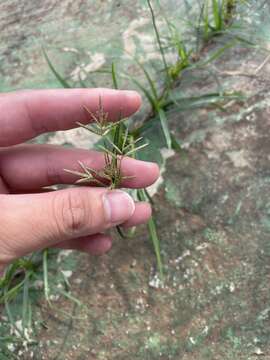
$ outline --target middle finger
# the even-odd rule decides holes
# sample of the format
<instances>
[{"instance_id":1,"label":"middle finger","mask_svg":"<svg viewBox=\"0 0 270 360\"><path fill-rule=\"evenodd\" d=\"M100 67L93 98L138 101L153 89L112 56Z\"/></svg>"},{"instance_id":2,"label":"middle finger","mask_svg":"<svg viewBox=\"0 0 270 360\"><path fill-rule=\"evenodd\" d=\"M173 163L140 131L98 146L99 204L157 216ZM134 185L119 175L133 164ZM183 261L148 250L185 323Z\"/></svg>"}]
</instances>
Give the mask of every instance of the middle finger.
<instances>
[{"instance_id":1,"label":"middle finger","mask_svg":"<svg viewBox=\"0 0 270 360\"><path fill-rule=\"evenodd\" d=\"M63 170L68 169L83 172L77 161L81 161L85 165L96 170L102 170L104 166L104 155L100 152L89 150L69 148L53 145L35 145L26 144L0 149L0 171L1 175L11 191L24 191L36 189L46 186L61 184L73 184L79 178ZM136 160L128 157L123 159L121 164L122 176L131 177L123 181L123 187L138 188L144 188L150 185L156 181L159 175L159 171L158 166L154 163Z\"/></svg>"}]
</instances>

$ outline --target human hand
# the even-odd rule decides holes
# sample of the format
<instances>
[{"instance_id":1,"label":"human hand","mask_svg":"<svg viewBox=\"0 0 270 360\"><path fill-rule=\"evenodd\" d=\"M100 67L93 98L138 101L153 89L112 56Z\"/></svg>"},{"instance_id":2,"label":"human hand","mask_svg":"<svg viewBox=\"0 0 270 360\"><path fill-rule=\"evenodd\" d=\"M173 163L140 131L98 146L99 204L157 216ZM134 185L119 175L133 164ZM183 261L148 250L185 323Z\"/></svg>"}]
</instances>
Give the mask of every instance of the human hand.
<instances>
[{"instance_id":1,"label":"human hand","mask_svg":"<svg viewBox=\"0 0 270 360\"><path fill-rule=\"evenodd\" d=\"M74 184L76 177L62 169L79 170L78 159L89 167L99 170L104 167L104 158L102 153L79 149L72 149L51 145L23 144L23 142L35 137L41 133L60 130L65 130L77 127L76 122L89 123L89 118L82 106L86 106L93 112L98 110L100 98L110 120L118 120L119 112L126 117L137 111L141 103L140 96L135 92L101 89L70 89L66 90L30 90L11 93L0 94L0 245L0 270L15 259L37 250L50 247L81 250L93 254L105 253L111 246L111 237L102 232L117 225L132 226L145 222L151 215L151 209L148 203L134 203L130 196L124 191L93 187L76 187L55 191L44 191L44 187L59 184ZM123 188L144 188L156 181L159 173L157 165L153 163L140 161L130 158L124 158L121 167L124 176L131 177L123 181Z\"/></svg>"}]
</instances>

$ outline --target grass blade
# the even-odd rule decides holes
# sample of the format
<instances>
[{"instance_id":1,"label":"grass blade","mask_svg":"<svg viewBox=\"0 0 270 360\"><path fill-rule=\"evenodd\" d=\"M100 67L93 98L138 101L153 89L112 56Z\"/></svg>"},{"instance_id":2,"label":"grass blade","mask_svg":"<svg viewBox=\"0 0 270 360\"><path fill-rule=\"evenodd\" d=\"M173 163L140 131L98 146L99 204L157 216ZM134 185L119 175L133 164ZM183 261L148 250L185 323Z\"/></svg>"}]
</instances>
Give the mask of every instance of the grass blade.
<instances>
[{"instance_id":1,"label":"grass blade","mask_svg":"<svg viewBox=\"0 0 270 360\"><path fill-rule=\"evenodd\" d=\"M157 260L158 269L161 277L163 279L164 277L163 266L161 258L160 249L160 244L159 239L157 233L156 226L153 218L152 216L148 222L148 227L151 238L154 248Z\"/></svg>"},{"instance_id":2,"label":"grass blade","mask_svg":"<svg viewBox=\"0 0 270 360\"><path fill-rule=\"evenodd\" d=\"M134 56L128 51L125 48L124 51L132 60L136 62L136 63L142 71L143 72L150 87L154 98L156 100L158 100L158 91L157 91L155 82L151 77L148 71L147 71L145 66ZM126 78L128 75L129 74L126 74ZM121 50L123 50L122 47Z\"/></svg>"},{"instance_id":3,"label":"grass blade","mask_svg":"<svg viewBox=\"0 0 270 360\"><path fill-rule=\"evenodd\" d=\"M158 100L158 93L155 84L154 80L151 77L149 73L146 69L146 68L140 61L135 58L134 59L134 60L141 69L143 72L150 86L152 93L153 96L156 101Z\"/></svg>"},{"instance_id":4,"label":"grass blade","mask_svg":"<svg viewBox=\"0 0 270 360\"><path fill-rule=\"evenodd\" d=\"M48 278L48 249L45 249L43 252L43 274L44 288L44 292L45 298L48 303L50 303L49 294L50 292Z\"/></svg>"},{"instance_id":5,"label":"grass blade","mask_svg":"<svg viewBox=\"0 0 270 360\"><path fill-rule=\"evenodd\" d=\"M239 39L234 39L223 46L216 51L205 60L202 60L194 64L189 67L190 70L197 69L205 66L222 56L225 51L236 46L239 41Z\"/></svg>"},{"instance_id":6,"label":"grass blade","mask_svg":"<svg viewBox=\"0 0 270 360\"><path fill-rule=\"evenodd\" d=\"M144 192L146 197L151 205L154 205L154 202L149 193L146 188L145 190L144 188Z\"/></svg>"},{"instance_id":7,"label":"grass blade","mask_svg":"<svg viewBox=\"0 0 270 360\"><path fill-rule=\"evenodd\" d=\"M164 68L166 72L167 78L167 83L170 84L171 82L166 59L165 54L161 41L160 36L156 23L154 11L150 0L147 0L147 2L151 15L152 22L155 33L159 48L162 57L163 65L164 63Z\"/></svg>"},{"instance_id":8,"label":"grass blade","mask_svg":"<svg viewBox=\"0 0 270 360\"><path fill-rule=\"evenodd\" d=\"M204 62L203 63L202 65L204 66L212 62L220 57L224 52L230 48L234 47L237 43L237 41L235 40L226 44L226 45L219 49Z\"/></svg>"},{"instance_id":9,"label":"grass blade","mask_svg":"<svg viewBox=\"0 0 270 360\"><path fill-rule=\"evenodd\" d=\"M157 265L160 276L163 281L164 278L163 265L161 257L160 248L160 242L158 237L155 223L153 219L153 217L152 216L148 222L148 228L154 249L157 261ZM144 189L141 189L137 191L138 200L142 201L146 201L148 200L148 196L146 194Z\"/></svg>"},{"instance_id":10,"label":"grass blade","mask_svg":"<svg viewBox=\"0 0 270 360\"><path fill-rule=\"evenodd\" d=\"M29 301L29 294L30 274L26 272L24 286L23 291L23 295L22 314L22 324L23 328L27 328L28 326L28 322L29 318L28 316L30 304Z\"/></svg>"},{"instance_id":11,"label":"grass blade","mask_svg":"<svg viewBox=\"0 0 270 360\"><path fill-rule=\"evenodd\" d=\"M72 301L77 305L80 307L82 307L83 304L82 304L80 300L79 300L68 292L59 288L56 290L62 295L68 299Z\"/></svg>"},{"instance_id":12,"label":"grass blade","mask_svg":"<svg viewBox=\"0 0 270 360\"><path fill-rule=\"evenodd\" d=\"M158 112L159 117L161 124L164 136L165 136L165 138L168 149L171 149L172 145L171 137L170 132L168 125L168 123L166 115L163 109L159 109Z\"/></svg>"},{"instance_id":13,"label":"grass blade","mask_svg":"<svg viewBox=\"0 0 270 360\"><path fill-rule=\"evenodd\" d=\"M202 8L202 12L201 12L203 19L203 26L204 30L203 37L204 35L204 40L206 40L208 39L209 27L209 0L206 0L203 5ZM199 26L198 29L200 26L199 24Z\"/></svg>"},{"instance_id":14,"label":"grass blade","mask_svg":"<svg viewBox=\"0 0 270 360\"><path fill-rule=\"evenodd\" d=\"M178 140L171 132L170 135L172 143L172 149L179 153L179 151L180 153L182 149L180 144Z\"/></svg>"},{"instance_id":15,"label":"grass blade","mask_svg":"<svg viewBox=\"0 0 270 360\"><path fill-rule=\"evenodd\" d=\"M62 86L62 87L67 88L71 88L71 86L69 84L57 71L50 60L44 48L43 49L43 53L47 63L50 69L55 76L56 78Z\"/></svg>"},{"instance_id":16,"label":"grass blade","mask_svg":"<svg viewBox=\"0 0 270 360\"><path fill-rule=\"evenodd\" d=\"M25 338L25 335L19 328L16 324L9 306L9 303L6 299L4 303L5 305L5 310L9 321L14 330L18 331L16 332L22 337L20 338Z\"/></svg>"},{"instance_id":17,"label":"grass blade","mask_svg":"<svg viewBox=\"0 0 270 360\"><path fill-rule=\"evenodd\" d=\"M212 9L214 17L215 29L216 30L218 31L222 29L222 13L220 9L220 6L218 0L212 0Z\"/></svg>"},{"instance_id":18,"label":"grass blade","mask_svg":"<svg viewBox=\"0 0 270 360\"><path fill-rule=\"evenodd\" d=\"M156 99L151 95L150 91L137 80L133 77L129 75L125 74L124 76L127 78L128 78L143 92L150 104L153 110L156 111L157 105Z\"/></svg>"},{"instance_id":19,"label":"grass blade","mask_svg":"<svg viewBox=\"0 0 270 360\"><path fill-rule=\"evenodd\" d=\"M116 72L115 65L113 62L111 68L112 77L113 85L115 89L119 89L118 83L117 81Z\"/></svg>"}]
</instances>

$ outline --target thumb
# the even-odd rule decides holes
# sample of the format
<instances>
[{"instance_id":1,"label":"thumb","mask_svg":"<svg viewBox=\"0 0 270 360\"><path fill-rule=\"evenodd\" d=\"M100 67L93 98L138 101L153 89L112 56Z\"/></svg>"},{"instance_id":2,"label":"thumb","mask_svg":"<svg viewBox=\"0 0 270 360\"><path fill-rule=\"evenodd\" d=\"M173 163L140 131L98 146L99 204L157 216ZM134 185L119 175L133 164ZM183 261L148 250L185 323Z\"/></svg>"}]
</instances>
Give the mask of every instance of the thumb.
<instances>
[{"instance_id":1,"label":"thumb","mask_svg":"<svg viewBox=\"0 0 270 360\"><path fill-rule=\"evenodd\" d=\"M36 250L55 245L60 242L71 239L94 234L127 221L133 214L135 209L135 205L131 197L125 192L118 190L110 190L102 188L89 188L85 187L62 190L49 193L29 195L0 195L0 209L1 207L0 220L1 225L0 232L0 263L7 263L14 259Z\"/></svg>"}]
</instances>

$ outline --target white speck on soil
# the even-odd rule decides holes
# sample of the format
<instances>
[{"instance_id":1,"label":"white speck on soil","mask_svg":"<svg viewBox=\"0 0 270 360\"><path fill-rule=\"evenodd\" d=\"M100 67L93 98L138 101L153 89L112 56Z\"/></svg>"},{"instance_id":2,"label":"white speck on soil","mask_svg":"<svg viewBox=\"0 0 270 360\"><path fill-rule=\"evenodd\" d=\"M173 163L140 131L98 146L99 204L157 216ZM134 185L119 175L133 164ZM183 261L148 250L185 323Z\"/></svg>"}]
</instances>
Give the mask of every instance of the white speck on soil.
<instances>
[{"instance_id":1,"label":"white speck on soil","mask_svg":"<svg viewBox=\"0 0 270 360\"><path fill-rule=\"evenodd\" d=\"M7 347L10 352L14 352L15 350L16 349L14 344L13 343L9 343L7 346Z\"/></svg>"},{"instance_id":2,"label":"white speck on soil","mask_svg":"<svg viewBox=\"0 0 270 360\"><path fill-rule=\"evenodd\" d=\"M199 245L195 248L197 251L200 251L205 249L209 247L209 243L203 242L205 243L203 243Z\"/></svg>"},{"instance_id":3,"label":"white speck on soil","mask_svg":"<svg viewBox=\"0 0 270 360\"><path fill-rule=\"evenodd\" d=\"M60 295L55 295L53 294L49 296L49 299L52 301L57 301L60 297Z\"/></svg>"},{"instance_id":4,"label":"white speck on soil","mask_svg":"<svg viewBox=\"0 0 270 360\"><path fill-rule=\"evenodd\" d=\"M255 355L264 355L264 352L259 348L255 348L254 352L252 353Z\"/></svg>"},{"instance_id":5,"label":"white speck on soil","mask_svg":"<svg viewBox=\"0 0 270 360\"><path fill-rule=\"evenodd\" d=\"M64 47L62 50L65 52L79 53L79 51L77 49L68 47Z\"/></svg>"},{"instance_id":6,"label":"white speck on soil","mask_svg":"<svg viewBox=\"0 0 270 360\"><path fill-rule=\"evenodd\" d=\"M69 278L72 276L73 272L69 270L64 270L66 271L63 270L61 271L64 276L64 277L68 279Z\"/></svg>"},{"instance_id":7,"label":"white speck on soil","mask_svg":"<svg viewBox=\"0 0 270 360\"><path fill-rule=\"evenodd\" d=\"M234 151L228 152L226 153L228 157L229 157L232 162L234 166L234 167L239 168L250 167L250 165L247 159L247 155L246 155L244 150L240 150L242 151Z\"/></svg>"},{"instance_id":8,"label":"white speck on soil","mask_svg":"<svg viewBox=\"0 0 270 360\"><path fill-rule=\"evenodd\" d=\"M203 334L207 335L209 331L209 327L207 326L205 326L202 332Z\"/></svg>"},{"instance_id":9,"label":"white speck on soil","mask_svg":"<svg viewBox=\"0 0 270 360\"><path fill-rule=\"evenodd\" d=\"M90 62L87 64L81 64L74 69L70 74L73 81L78 81L87 79L86 78L88 73L95 71L101 68L105 63L106 62L104 54L100 53L90 54L92 53L88 52L90 58Z\"/></svg>"},{"instance_id":10,"label":"white speck on soil","mask_svg":"<svg viewBox=\"0 0 270 360\"><path fill-rule=\"evenodd\" d=\"M68 256L72 253L73 250L61 250L58 254L57 259L57 263L61 263L63 259L64 258Z\"/></svg>"},{"instance_id":11,"label":"white speck on soil","mask_svg":"<svg viewBox=\"0 0 270 360\"><path fill-rule=\"evenodd\" d=\"M80 278L76 278L74 281L75 284L81 284L82 283L82 279Z\"/></svg>"},{"instance_id":12,"label":"white speck on soil","mask_svg":"<svg viewBox=\"0 0 270 360\"><path fill-rule=\"evenodd\" d=\"M176 260L171 260L173 263L178 264L184 260L182 259L184 259L189 256L191 255L191 254L190 250L185 250L182 255L175 259Z\"/></svg>"},{"instance_id":13,"label":"white speck on soil","mask_svg":"<svg viewBox=\"0 0 270 360\"><path fill-rule=\"evenodd\" d=\"M229 289L232 294L235 290L235 285L232 281L229 286Z\"/></svg>"},{"instance_id":14,"label":"white speck on soil","mask_svg":"<svg viewBox=\"0 0 270 360\"><path fill-rule=\"evenodd\" d=\"M150 287L158 289L159 288L164 288L164 285L158 274L155 274L153 278L150 279L149 284Z\"/></svg>"}]
</instances>

